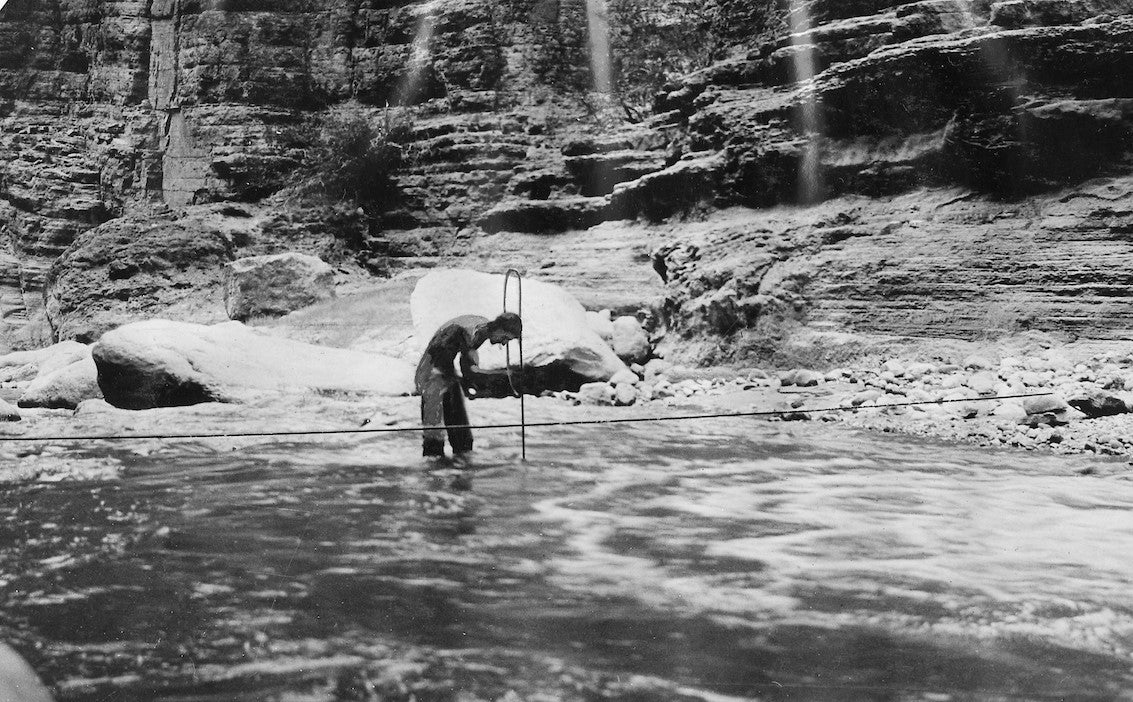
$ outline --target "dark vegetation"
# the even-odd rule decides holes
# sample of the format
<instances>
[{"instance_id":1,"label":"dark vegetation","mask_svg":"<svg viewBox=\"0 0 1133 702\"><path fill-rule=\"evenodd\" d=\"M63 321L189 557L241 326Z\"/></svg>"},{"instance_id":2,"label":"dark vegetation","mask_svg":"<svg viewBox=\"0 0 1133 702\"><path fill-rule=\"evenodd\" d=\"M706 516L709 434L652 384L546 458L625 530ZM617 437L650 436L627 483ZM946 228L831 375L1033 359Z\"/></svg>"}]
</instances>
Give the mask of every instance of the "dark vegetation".
<instances>
[{"instance_id":1,"label":"dark vegetation","mask_svg":"<svg viewBox=\"0 0 1133 702\"><path fill-rule=\"evenodd\" d=\"M639 122L652 111L655 95L668 83L707 66L726 55L730 49L748 42L765 31L775 3L769 0L767 8L752 2L738 3L733 0L608 0L611 49L613 56L613 90L630 120Z\"/></svg>"},{"instance_id":2,"label":"dark vegetation","mask_svg":"<svg viewBox=\"0 0 1133 702\"><path fill-rule=\"evenodd\" d=\"M403 160L405 145L411 133L411 125L405 118L385 110L377 123L355 106L346 105L327 112L316 126L313 141L309 149L301 171L296 174L294 186L304 195L317 195L331 201L350 203L362 207L372 214L388 208L396 199L396 187L392 176Z\"/></svg>"}]
</instances>

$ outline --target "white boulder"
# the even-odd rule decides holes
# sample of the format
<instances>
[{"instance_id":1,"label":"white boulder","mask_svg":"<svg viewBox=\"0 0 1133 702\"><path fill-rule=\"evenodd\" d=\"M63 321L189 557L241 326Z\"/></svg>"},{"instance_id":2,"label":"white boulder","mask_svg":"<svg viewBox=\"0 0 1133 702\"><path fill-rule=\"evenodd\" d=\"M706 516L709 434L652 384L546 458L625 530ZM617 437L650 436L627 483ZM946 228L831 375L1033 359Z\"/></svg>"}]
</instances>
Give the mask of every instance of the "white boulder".
<instances>
[{"instance_id":1,"label":"white boulder","mask_svg":"<svg viewBox=\"0 0 1133 702\"><path fill-rule=\"evenodd\" d=\"M545 366L559 361L576 374L592 380L606 381L627 367L588 322L586 311L576 299L560 287L525 277L522 282L523 302L523 343L526 366ZM503 312L504 275L456 269L431 271L418 282L410 298L410 309L417 338L421 348L442 324L458 316L472 314L491 319ZM505 349L486 343L479 351L480 367L486 370L503 369L506 365ZM518 311L518 286L513 279L509 284L507 311ZM514 341L509 345L513 365L519 363L518 344Z\"/></svg>"},{"instance_id":2,"label":"white boulder","mask_svg":"<svg viewBox=\"0 0 1133 702\"><path fill-rule=\"evenodd\" d=\"M20 421L22 418L17 408L4 400L0 399L0 422L7 422Z\"/></svg>"},{"instance_id":3,"label":"white boulder","mask_svg":"<svg viewBox=\"0 0 1133 702\"><path fill-rule=\"evenodd\" d=\"M67 340L47 347L31 350L13 352L0 356L0 368L33 365L42 372L46 370L57 369L79 360L85 355L89 355L89 346L72 340Z\"/></svg>"},{"instance_id":4,"label":"white boulder","mask_svg":"<svg viewBox=\"0 0 1133 702\"><path fill-rule=\"evenodd\" d=\"M83 400L103 398L98 382L98 373L89 347L86 347L84 355L78 360L57 370L45 369L28 386L18 400L17 404L21 407L34 407L75 409Z\"/></svg>"},{"instance_id":5,"label":"white boulder","mask_svg":"<svg viewBox=\"0 0 1133 702\"><path fill-rule=\"evenodd\" d=\"M934 364L921 362L915 362L910 364L904 369L905 377L914 380L920 379L926 376L934 374L938 368Z\"/></svg>"},{"instance_id":6,"label":"white boulder","mask_svg":"<svg viewBox=\"0 0 1133 702\"><path fill-rule=\"evenodd\" d=\"M635 385L641 380L632 370L627 370L625 371L620 371L609 379L610 384L615 385L623 383Z\"/></svg>"},{"instance_id":7,"label":"white boulder","mask_svg":"<svg viewBox=\"0 0 1133 702\"><path fill-rule=\"evenodd\" d=\"M1022 402L1022 407L1027 415L1050 413L1061 414L1069 411L1071 407L1063 398L1057 395L1041 395L1037 396L1024 398Z\"/></svg>"},{"instance_id":8,"label":"white boulder","mask_svg":"<svg viewBox=\"0 0 1133 702\"><path fill-rule=\"evenodd\" d=\"M592 382L583 384L577 393L577 399L581 404L596 405L609 405L614 403L615 397L615 392L613 386L605 382Z\"/></svg>"},{"instance_id":9,"label":"white boulder","mask_svg":"<svg viewBox=\"0 0 1133 702\"><path fill-rule=\"evenodd\" d=\"M413 367L404 361L374 354L318 346L266 335L234 321L210 326L157 319L125 325L104 334L92 349L100 384L107 401L116 406L133 409L194 404L207 401L242 402L266 395L302 392L344 392L396 396L413 392Z\"/></svg>"},{"instance_id":10,"label":"white boulder","mask_svg":"<svg viewBox=\"0 0 1133 702\"><path fill-rule=\"evenodd\" d=\"M6 644L0 643L0 700L7 702L51 702L52 698L48 690L31 667L16 651Z\"/></svg>"},{"instance_id":11,"label":"white boulder","mask_svg":"<svg viewBox=\"0 0 1133 702\"><path fill-rule=\"evenodd\" d=\"M638 392L633 384L623 382L614 385L614 404L621 406L625 406L634 404L638 397Z\"/></svg>"},{"instance_id":12,"label":"white boulder","mask_svg":"<svg viewBox=\"0 0 1133 702\"><path fill-rule=\"evenodd\" d=\"M619 317L613 321L612 348L619 358L628 363L644 363L649 357L652 350L648 336L636 317L627 315Z\"/></svg>"},{"instance_id":13,"label":"white boulder","mask_svg":"<svg viewBox=\"0 0 1133 702\"><path fill-rule=\"evenodd\" d=\"M588 323L593 330L608 344L612 342L614 333L614 327L610 310L604 309L600 311L587 311L586 314Z\"/></svg>"},{"instance_id":14,"label":"white boulder","mask_svg":"<svg viewBox=\"0 0 1133 702\"><path fill-rule=\"evenodd\" d=\"M229 319L244 320L254 316L280 316L334 296L334 272L330 265L315 256L290 252L271 255L244 257L227 264L225 287L225 305Z\"/></svg>"},{"instance_id":15,"label":"white boulder","mask_svg":"<svg viewBox=\"0 0 1133 702\"><path fill-rule=\"evenodd\" d=\"M965 385L980 395L992 395L996 393L997 386L999 382L996 374L989 371L977 371L967 378Z\"/></svg>"},{"instance_id":16,"label":"white boulder","mask_svg":"<svg viewBox=\"0 0 1133 702\"><path fill-rule=\"evenodd\" d=\"M971 370L990 370L997 369L999 365L987 357L976 354L968 355L962 362L961 366L966 369Z\"/></svg>"}]
</instances>

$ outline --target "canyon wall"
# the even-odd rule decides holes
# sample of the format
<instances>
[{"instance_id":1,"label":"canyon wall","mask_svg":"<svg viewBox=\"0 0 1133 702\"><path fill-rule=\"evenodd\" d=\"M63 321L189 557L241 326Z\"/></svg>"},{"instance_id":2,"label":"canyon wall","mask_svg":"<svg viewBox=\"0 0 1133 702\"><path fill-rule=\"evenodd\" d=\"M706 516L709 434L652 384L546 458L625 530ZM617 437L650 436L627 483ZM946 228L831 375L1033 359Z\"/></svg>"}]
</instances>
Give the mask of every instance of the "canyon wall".
<instances>
[{"instance_id":1,"label":"canyon wall","mask_svg":"<svg viewBox=\"0 0 1133 702\"><path fill-rule=\"evenodd\" d=\"M702 5L706 21L682 26L689 3L657 0L645 17L670 31L711 32L712 61L659 89L651 109L631 122L618 94L596 92L603 57L590 54L591 34L611 24L614 64L634 60L615 10L607 22L582 0L431 0L427 2L360 0L157 0L153 1L11 0L0 14L0 233L7 245L0 261L0 335L17 344L90 337L132 316L170 310L206 322L222 308L200 290L215 290L221 263L242 254L301 247L335 261L353 258L378 273L479 257L496 245L515 260L540 260L556 239L593 228L591 237L641 236L628 245L662 290L657 319L674 336L708 340L721 360L766 355L791 327L884 336L958 336L1042 329L1095 338L1126 339L1133 314L1124 273L1133 205L1133 0L713 0ZM376 123L407 124L393 197L379 211L295 206L277 193L304 164L320 124L344 104ZM589 282L617 278L626 258L597 256L564 269ZM639 230L610 224L633 219L657 223Z\"/></svg>"},{"instance_id":2,"label":"canyon wall","mask_svg":"<svg viewBox=\"0 0 1133 702\"><path fill-rule=\"evenodd\" d=\"M649 179L682 183L680 192L713 207L748 206L747 214L713 217L690 232L676 232L658 251L656 263L670 279L666 307L671 326L691 337L713 337L721 359L772 354L792 329L826 330L833 346L842 332L885 337L987 338L1032 330L1052 332L1062 338L1133 339L1133 316L1128 275L1133 202L1133 3L1120 0L894 1L796 2L782 17L780 34L687 79L659 99L658 108L688 126L685 159ZM646 179L613 193L632 212L662 217L672 211L673 199Z\"/></svg>"},{"instance_id":3,"label":"canyon wall","mask_svg":"<svg viewBox=\"0 0 1133 702\"><path fill-rule=\"evenodd\" d=\"M586 0L444 0L389 2L374 0L155 0L151 1L11 0L0 14L0 234L5 244L0 263L0 336L15 344L34 344L61 337L91 338L128 315L165 308L167 300L197 286L196 263L179 248L161 250L185 226L204 229L202 237L232 238L233 231L292 241L313 227L327 229L326 238L355 238L377 255L433 255L450 246L483 202L498 202L516 171L539 171L542 156L562 160L553 138L586 111L583 102L559 99L559 94L584 91L590 77L586 46ZM263 219L255 207L230 210L207 203L254 202L277 191L300 165L328 111L348 103L373 120L409 119L413 156L398 175L399 200L385 209L382 222L359 223L337 211L324 218L288 211L287 202L271 202ZM120 267L116 285L92 278L103 242L124 236L139 243L118 253L139 259ZM82 236L100 224L126 215L118 234ZM229 243L238 255L245 236ZM235 212L236 221L222 222L224 212Z\"/></svg>"}]
</instances>

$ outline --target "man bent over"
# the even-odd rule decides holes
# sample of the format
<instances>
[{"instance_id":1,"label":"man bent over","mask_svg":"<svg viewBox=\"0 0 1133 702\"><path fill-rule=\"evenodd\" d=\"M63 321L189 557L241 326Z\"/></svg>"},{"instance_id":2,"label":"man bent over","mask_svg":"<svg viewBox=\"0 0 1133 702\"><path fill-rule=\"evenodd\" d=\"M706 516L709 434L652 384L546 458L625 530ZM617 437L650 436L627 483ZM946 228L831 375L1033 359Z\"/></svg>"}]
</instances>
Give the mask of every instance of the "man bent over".
<instances>
[{"instance_id":1,"label":"man bent over","mask_svg":"<svg viewBox=\"0 0 1133 702\"><path fill-rule=\"evenodd\" d=\"M476 351L485 341L502 345L519 338L522 333L522 321L515 313L504 313L492 320L476 315L464 315L444 323L431 338L418 365L415 377L416 388L421 396L421 418L425 428L423 434L423 456L428 457L443 457L446 431L454 456L472 451L473 439L464 402L467 381L471 372L479 366ZM459 354L461 375L456 374L453 363Z\"/></svg>"}]
</instances>

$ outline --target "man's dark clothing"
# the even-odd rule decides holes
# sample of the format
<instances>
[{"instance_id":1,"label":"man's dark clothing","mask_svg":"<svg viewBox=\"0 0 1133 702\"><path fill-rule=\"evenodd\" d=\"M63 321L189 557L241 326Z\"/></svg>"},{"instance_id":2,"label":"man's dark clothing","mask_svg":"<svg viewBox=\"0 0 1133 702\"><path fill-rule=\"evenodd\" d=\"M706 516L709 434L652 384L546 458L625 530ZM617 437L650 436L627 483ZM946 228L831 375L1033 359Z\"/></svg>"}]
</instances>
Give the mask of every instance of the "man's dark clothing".
<instances>
[{"instance_id":1,"label":"man's dark clothing","mask_svg":"<svg viewBox=\"0 0 1133 702\"><path fill-rule=\"evenodd\" d=\"M444 323L429 341L418 365L415 377L416 390L421 394L421 416L423 425L430 428L423 431L423 455L428 456L443 456L446 430L454 454L472 451L473 443L471 429L459 426L469 424L464 402L464 393L461 382L454 369L454 363L459 354L462 374L466 374L478 362L473 345L475 329L487 323L488 319L475 315L464 315Z\"/></svg>"}]
</instances>

